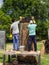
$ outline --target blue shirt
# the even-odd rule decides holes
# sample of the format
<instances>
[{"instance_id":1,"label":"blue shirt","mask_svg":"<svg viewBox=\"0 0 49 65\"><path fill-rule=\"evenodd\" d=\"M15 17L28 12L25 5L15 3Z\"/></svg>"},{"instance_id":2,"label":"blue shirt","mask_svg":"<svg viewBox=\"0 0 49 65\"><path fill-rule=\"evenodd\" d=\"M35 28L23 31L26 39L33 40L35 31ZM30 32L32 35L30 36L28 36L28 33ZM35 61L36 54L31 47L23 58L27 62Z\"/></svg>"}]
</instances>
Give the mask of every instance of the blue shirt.
<instances>
[{"instance_id":1,"label":"blue shirt","mask_svg":"<svg viewBox=\"0 0 49 65\"><path fill-rule=\"evenodd\" d=\"M30 24L28 25L29 35L36 35L36 26L38 25L34 24Z\"/></svg>"}]
</instances>

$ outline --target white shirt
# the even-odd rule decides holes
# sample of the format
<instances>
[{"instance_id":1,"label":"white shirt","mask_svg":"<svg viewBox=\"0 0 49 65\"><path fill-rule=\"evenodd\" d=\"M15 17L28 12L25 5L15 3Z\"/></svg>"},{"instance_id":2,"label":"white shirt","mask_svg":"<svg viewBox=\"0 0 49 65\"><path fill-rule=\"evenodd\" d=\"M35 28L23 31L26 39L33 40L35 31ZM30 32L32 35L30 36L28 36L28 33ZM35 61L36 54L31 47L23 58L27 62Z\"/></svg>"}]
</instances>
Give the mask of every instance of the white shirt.
<instances>
[{"instance_id":1,"label":"white shirt","mask_svg":"<svg viewBox=\"0 0 49 65\"><path fill-rule=\"evenodd\" d=\"M15 21L15 22L11 24L12 34L16 34L19 33L19 28L18 27L19 21Z\"/></svg>"}]
</instances>

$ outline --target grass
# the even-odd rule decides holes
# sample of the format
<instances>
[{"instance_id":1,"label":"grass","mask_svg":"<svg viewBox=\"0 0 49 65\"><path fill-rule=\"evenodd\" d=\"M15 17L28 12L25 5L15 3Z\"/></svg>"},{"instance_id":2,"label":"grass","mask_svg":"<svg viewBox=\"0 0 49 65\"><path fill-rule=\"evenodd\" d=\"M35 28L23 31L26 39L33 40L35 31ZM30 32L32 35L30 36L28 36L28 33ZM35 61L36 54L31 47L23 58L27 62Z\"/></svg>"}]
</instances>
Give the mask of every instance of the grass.
<instances>
[{"instance_id":1,"label":"grass","mask_svg":"<svg viewBox=\"0 0 49 65\"><path fill-rule=\"evenodd\" d=\"M49 65L49 54L45 54L45 55L41 57L41 65Z\"/></svg>"},{"instance_id":2,"label":"grass","mask_svg":"<svg viewBox=\"0 0 49 65\"><path fill-rule=\"evenodd\" d=\"M43 54L45 55L41 56L41 65L49 65L49 54ZM38 50L41 50L42 45L41 42L38 42L37 47L38 45Z\"/></svg>"},{"instance_id":3,"label":"grass","mask_svg":"<svg viewBox=\"0 0 49 65\"><path fill-rule=\"evenodd\" d=\"M45 55L41 56L41 65L49 65L49 54L43 54ZM7 45L6 43L6 49L12 49L13 48L12 44L8 43ZM38 42L37 44L38 50L41 50L42 45L41 42ZM0 54L0 62L2 62L2 54ZM6 63L7 61L7 56L6 58Z\"/></svg>"}]
</instances>

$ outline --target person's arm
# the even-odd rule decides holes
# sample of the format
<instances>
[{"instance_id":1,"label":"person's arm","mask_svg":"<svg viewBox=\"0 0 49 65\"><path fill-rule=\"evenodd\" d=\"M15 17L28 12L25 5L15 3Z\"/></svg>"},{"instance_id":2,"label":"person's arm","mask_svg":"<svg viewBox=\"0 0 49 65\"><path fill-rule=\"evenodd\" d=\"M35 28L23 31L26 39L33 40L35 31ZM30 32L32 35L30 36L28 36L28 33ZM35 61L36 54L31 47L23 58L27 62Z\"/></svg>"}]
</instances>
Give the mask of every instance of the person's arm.
<instances>
[{"instance_id":1,"label":"person's arm","mask_svg":"<svg viewBox=\"0 0 49 65\"><path fill-rule=\"evenodd\" d=\"M12 34L12 29L10 27L10 34Z\"/></svg>"},{"instance_id":2,"label":"person's arm","mask_svg":"<svg viewBox=\"0 0 49 65\"><path fill-rule=\"evenodd\" d=\"M20 22L21 21L17 21L18 25Z\"/></svg>"},{"instance_id":3,"label":"person's arm","mask_svg":"<svg viewBox=\"0 0 49 65\"><path fill-rule=\"evenodd\" d=\"M12 26L11 24L10 30L10 34L12 34L12 29L13 31Z\"/></svg>"}]
</instances>

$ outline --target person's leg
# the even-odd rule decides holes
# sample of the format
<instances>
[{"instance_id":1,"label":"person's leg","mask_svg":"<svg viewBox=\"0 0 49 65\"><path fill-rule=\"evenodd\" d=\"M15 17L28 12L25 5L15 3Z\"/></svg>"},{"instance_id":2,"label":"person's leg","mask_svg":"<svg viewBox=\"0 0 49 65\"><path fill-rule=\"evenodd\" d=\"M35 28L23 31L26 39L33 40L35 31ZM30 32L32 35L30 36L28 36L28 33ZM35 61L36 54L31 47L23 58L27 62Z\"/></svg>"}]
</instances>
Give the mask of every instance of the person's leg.
<instances>
[{"instance_id":1,"label":"person's leg","mask_svg":"<svg viewBox=\"0 0 49 65\"><path fill-rule=\"evenodd\" d=\"M36 40L36 36L34 34L33 39L34 47L34 51L37 51L37 45Z\"/></svg>"},{"instance_id":2,"label":"person's leg","mask_svg":"<svg viewBox=\"0 0 49 65\"><path fill-rule=\"evenodd\" d=\"M15 35L13 35L13 50L15 50Z\"/></svg>"},{"instance_id":3,"label":"person's leg","mask_svg":"<svg viewBox=\"0 0 49 65\"><path fill-rule=\"evenodd\" d=\"M32 40L31 36L29 36L28 43L28 51L30 51L31 50Z\"/></svg>"},{"instance_id":4,"label":"person's leg","mask_svg":"<svg viewBox=\"0 0 49 65\"><path fill-rule=\"evenodd\" d=\"M15 34L13 37L13 46L14 50L18 50L19 46L19 34Z\"/></svg>"},{"instance_id":5,"label":"person's leg","mask_svg":"<svg viewBox=\"0 0 49 65\"><path fill-rule=\"evenodd\" d=\"M19 50L19 48L20 38L19 34L17 34L17 50Z\"/></svg>"}]
</instances>

